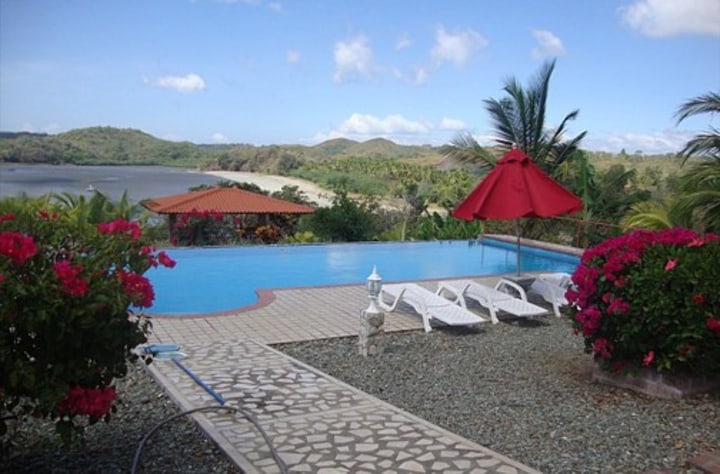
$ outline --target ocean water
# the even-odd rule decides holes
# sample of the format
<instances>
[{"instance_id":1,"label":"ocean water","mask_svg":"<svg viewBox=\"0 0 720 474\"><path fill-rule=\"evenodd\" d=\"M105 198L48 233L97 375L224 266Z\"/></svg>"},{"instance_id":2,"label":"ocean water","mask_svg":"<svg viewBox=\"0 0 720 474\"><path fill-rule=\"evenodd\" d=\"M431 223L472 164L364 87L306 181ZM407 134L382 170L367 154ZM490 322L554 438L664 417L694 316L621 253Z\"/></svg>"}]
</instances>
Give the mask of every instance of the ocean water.
<instances>
[{"instance_id":1,"label":"ocean water","mask_svg":"<svg viewBox=\"0 0 720 474\"><path fill-rule=\"evenodd\" d=\"M127 191L129 199L134 203L144 199L187 192L190 187L201 185L211 185L218 182L219 178L191 170L158 166L85 166L63 165L32 165L5 163L0 163L0 198L24 193L30 196L39 196L51 192L60 193L85 194L89 196L91 187L103 193L113 200L117 200Z\"/></svg>"}]
</instances>

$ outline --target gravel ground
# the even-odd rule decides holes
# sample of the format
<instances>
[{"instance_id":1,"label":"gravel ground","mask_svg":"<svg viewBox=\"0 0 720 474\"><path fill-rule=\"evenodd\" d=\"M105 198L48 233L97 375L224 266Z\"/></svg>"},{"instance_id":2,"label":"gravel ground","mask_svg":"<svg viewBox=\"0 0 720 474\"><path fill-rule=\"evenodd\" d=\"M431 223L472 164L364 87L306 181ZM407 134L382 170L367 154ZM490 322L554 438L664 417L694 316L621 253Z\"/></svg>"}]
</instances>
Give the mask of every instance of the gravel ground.
<instances>
[{"instance_id":1,"label":"gravel ground","mask_svg":"<svg viewBox=\"0 0 720 474\"><path fill-rule=\"evenodd\" d=\"M414 332L386 335L384 355L361 359L357 354L357 338L348 338L281 345L276 348L385 401L500 453L546 473L640 473L659 468L671 468L673 472L684 472L683 467L688 458L720 447L720 394L706 395L680 401L661 400L594 383L591 379L591 359L582 350L582 338L573 335L567 322L552 317L539 322L512 323L504 322L478 330L445 328L428 333Z\"/></svg>"},{"instance_id":2,"label":"gravel ground","mask_svg":"<svg viewBox=\"0 0 720 474\"><path fill-rule=\"evenodd\" d=\"M720 447L720 393L676 401L659 400L591 382L589 356L582 353L581 338L573 336L566 322L550 317L541 322L512 323L503 322L476 330L444 328L432 331L387 334L384 355L359 359L356 338L333 339L281 345L276 348L377 397L502 454L547 473L642 473L652 469L667 468L681 473L688 458ZM100 423L88 428L85 446L72 449L57 448L50 423L34 421L22 424L13 435L13 456L1 459L0 472L65 473L128 473L139 441L153 426L180 411L141 367L136 365L117 386L121 402L111 424ZM241 472L186 418L180 418L154 435L143 451L139 473L236 473Z\"/></svg>"},{"instance_id":3,"label":"gravel ground","mask_svg":"<svg viewBox=\"0 0 720 474\"><path fill-rule=\"evenodd\" d=\"M119 400L117 412L108 425L102 422L87 428L85 445L69 449L59 447L54 435L54 425L45 421L31 420L18 426L12 437L12 455L0 458L0 472L27 473L129 473L138 443L151 429L164 420L180 412L141 365L133 365L127 376L116 385ZM240 473L241 471L208 440L188 417L182 417L169 423L150 438L142 451L138 471L142 473Z\"/></svg>"}]
</instances>

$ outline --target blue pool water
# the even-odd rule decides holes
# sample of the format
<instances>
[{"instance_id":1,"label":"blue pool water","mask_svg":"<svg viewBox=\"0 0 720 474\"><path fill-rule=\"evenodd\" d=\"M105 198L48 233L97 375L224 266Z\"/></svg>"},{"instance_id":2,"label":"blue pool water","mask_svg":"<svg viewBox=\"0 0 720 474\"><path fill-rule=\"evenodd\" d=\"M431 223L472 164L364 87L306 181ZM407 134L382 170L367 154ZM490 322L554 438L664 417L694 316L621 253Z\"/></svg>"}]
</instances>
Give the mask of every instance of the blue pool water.
<instances>
[{"instance_id":1,"label":"blue pool water","mask_svg":"<svg viewBox=\"0 0 720 474\"><path fill-rule=\"evenodd\" d=\"M174 269L161 268L152 269L145 275L151 280L156 292L155 304L146 312L153 314L188 314L217 312L247 306L256 302L258 289L350 284L364 284L374 265L385 282L514 273L516 264L516 244L485 239L482 244L465 241L450 241L269 246L250 246L191 249L166 249L167 253L178 262ZM576 256L523 246L521 252L521 271L573 271L580 260Z\"/></svg>"}]
</instances>

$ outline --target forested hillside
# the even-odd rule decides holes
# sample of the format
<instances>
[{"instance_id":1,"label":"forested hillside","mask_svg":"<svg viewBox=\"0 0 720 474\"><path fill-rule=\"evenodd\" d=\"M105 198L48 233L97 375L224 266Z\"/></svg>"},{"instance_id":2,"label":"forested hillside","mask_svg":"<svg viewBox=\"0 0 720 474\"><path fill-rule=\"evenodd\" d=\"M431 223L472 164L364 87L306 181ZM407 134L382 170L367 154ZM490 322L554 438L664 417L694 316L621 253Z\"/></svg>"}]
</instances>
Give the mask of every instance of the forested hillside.
<instances>
[{"instance_id":1,"label":"forested hillside","mask_svg":"<svg viewBox=\"0 0 720 474\"><path fill-rule=\"evenodd\" d=\"M329 140L314 146L292 145L272 145L258 146L247 144L233 144L199 145L188 142L176 142L159 139L139 130L107 127L91 127L54 135L19 132L0 132L0 162L93 165L158 165L234 171L254 171L270 173L287 174L303 164L343 158L382 159L388 158L411 162L418 165L437 165L443 161L440 147L400 145L382 138L359 142L342 138ZM620 164L643 173L668 175L677 170L677 164L672 155L644 155L638 152L629 155L624 153L588 152L591 161L599 170Z\"/></svg>"},{"instance_id":2,"label":"forested hillside","mask_svg":"<svg viewBox=\"0 0 720 474\"><path fill-rule=\"evenodd\" d=\"M198 145L188 142L176 142L159 139L139 130L104 127L91 127L54 135L0 132L0 161L18 163L36 163L94 165L161 165L237 171L257 171L285 173L305 162L347 157L416 159L421 157L431 163L440 161L439 149L427 146L403 146L384 139L374 139L362 143L345 139L330 140L315 146L289 145L256 146L247 144Z\"/></svg>"}]
</instances>

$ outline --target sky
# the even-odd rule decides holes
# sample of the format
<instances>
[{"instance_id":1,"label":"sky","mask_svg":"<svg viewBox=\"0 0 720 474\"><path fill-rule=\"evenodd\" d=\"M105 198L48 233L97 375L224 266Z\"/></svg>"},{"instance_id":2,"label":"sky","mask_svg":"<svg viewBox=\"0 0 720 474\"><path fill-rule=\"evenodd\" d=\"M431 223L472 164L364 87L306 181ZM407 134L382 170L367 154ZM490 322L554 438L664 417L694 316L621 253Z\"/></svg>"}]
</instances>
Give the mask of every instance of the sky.
<instances>
[{"instance_id":1,"label":"sky","mask_svg":"<svg viewBox=\"0 0 720 474\"><path fill-rule=\"evenodd\" d=\"M444 145L460 133L470 133L482 144L492 143L493 127L483 101L504 98L503 86L513 78L528 87L546 61L556 60L548 97L547 124L556 127L566 114L579 109L566 138L587 130L583 149L647 154L678 152L693 135L719 125L720 117L698 116L677 124L676 110L688 99L720 90L720 0L150 0L0 0L0 130L56 134L78 128L98 126L138 129L162 139L200 143L296 144L313 145L339 136L359 141L383 137L402 144Z\"/></svg>"}]
</instances>

